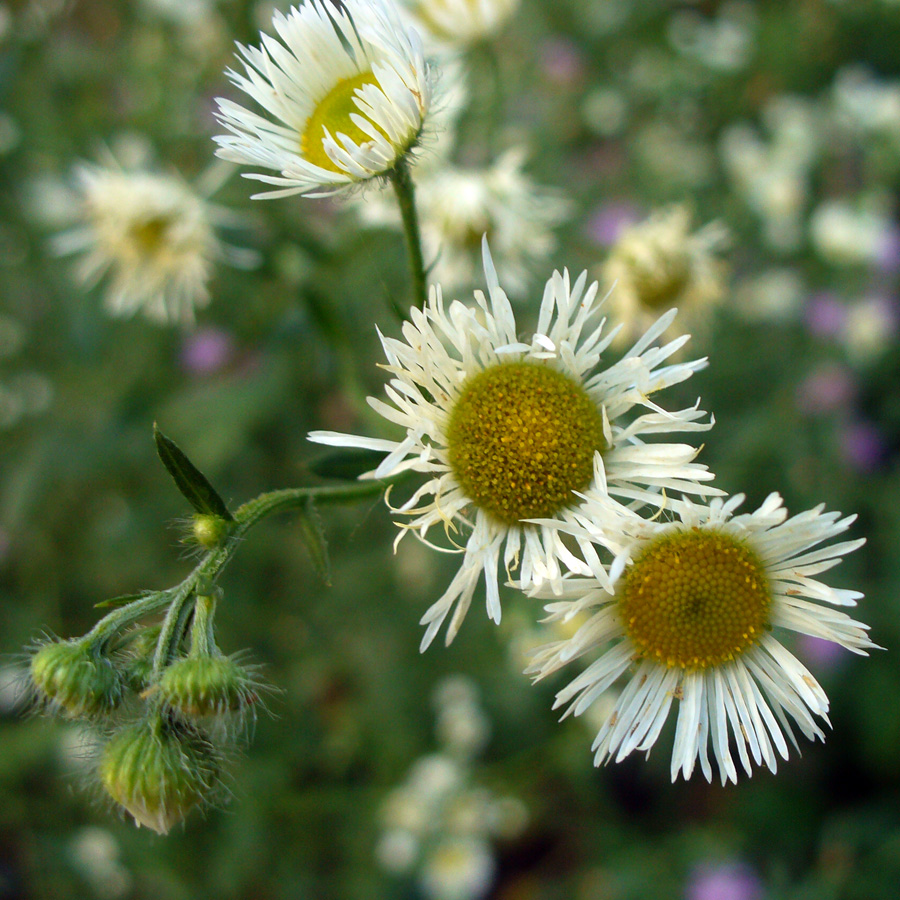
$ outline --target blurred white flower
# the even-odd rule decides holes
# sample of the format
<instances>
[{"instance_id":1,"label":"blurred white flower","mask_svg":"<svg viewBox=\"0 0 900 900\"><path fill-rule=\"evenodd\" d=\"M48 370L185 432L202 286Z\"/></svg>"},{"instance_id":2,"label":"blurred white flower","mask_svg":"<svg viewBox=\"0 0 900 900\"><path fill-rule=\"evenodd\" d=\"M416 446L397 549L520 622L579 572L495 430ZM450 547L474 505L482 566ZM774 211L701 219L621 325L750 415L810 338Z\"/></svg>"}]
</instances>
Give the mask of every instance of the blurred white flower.
<instances>
[{"instance_id":1,"label":"blurred white flower","mask_svg":"<svg viewBox=\"0 0 900 900\"><path fill-rule=\"evenodd\" d=\"M624 324L616 339L621 343L633 340L642 333L663 313L672 308L679 309L678 330L694 333L708 325L711 307L721 300L725 292L725 266L718 253L726 239L725 227L715 223L693 232L690 213L684 206L673 206L655 213L646 220L626 229L616 242L602 270L604 283L609 290L607 305L613 321Z\"/></svg>"},{"instance_id":2,"label":"blurred white flower","mask_svg":"<svg viewBox=\"0 0 900 900\"><path fill-rule=\"evenodd\" d=\"M105 165L83 163L75 169L77 225L58 235L53 245L60 254L77 254L76 274L88 288L105 279L105 307L114 316L130 316L139 311L157 323L193 323L195 310L206 306L210 300L208 285L216 263L223 260L235 265L252 265L256 255L223 244L216 235L215 226L235 221L232 213L208 203L203 190L192 187L177 174L123 167L110 156ZM52 195L44 195L44 202L51 202Z\"/></svg>"},{"instance_id":3,"label":"blurred white flower","mask_svg":"<svg viewBox=\"0 0 900 900\"><path fill-rule=\"evenodd\" d=\"M503 26L519 7L521 0L402 0L423 33L438 42L454 45L466 45L490 38Z\"/></svg>"},{"instance_id":4,"label":"blurred white flower","mask_svg":"<svg viewBox=\"0 0 900 900\"><path fill-rule=\"evenodd\" d=\"M849 307L841 336L849 361L857 365L864 365L875 360L890 348L894 348L898 324L898 312L896 306L882 296L872 296L856 302Z\"/></svg>"},{"instance_id":5,"label":"blurred white flower","mask_svg":"<svg viewBox=\"0 0 900 900\"><path fill-rule=\"evenodd\" d=\"M120 848L112 834L104 829L88 826L77 831L69 841L68 850L73 863L81 872L92 888L98 900L115 900L129 893L133 885L133 879L130 873L120 862Z\"/></svg>"},{"instance_id":6,"label":"blurred white flower","mask_svg":"<svg viewBox=\"0 0 900 900\"><path fill-rule=\"evenodd\" d=\"M852 201L847 199L829 200L820 203L811 216L809 227L812 243L816 251L825 261L837 266L876 265L886 252L896 227L890 214L887 199L877 195L869 195Z\"/></svg>"},{"instance_id":7,"label":"blurred white flower","mask_svg":"<svg viewBox=\"0 0 900 900\"><path fill-rule=\"evenodd\" d=\"M419 879L422 890L432 900L477 900L486 894L493 880L495 865L490 846L486 841L470 837L447 837L439 842L426 858Z\"/></svg>"},{"instance_id":8,"label":"blurred white flower","mask_svg":"<svg viewBox=\"0 0 900 900\"><path fill-rule=\"evenodd\" d=\"M425 260L430 282L439 283L447 293L471 290L481 279L481 242L484 235L488 236L499 278L512 296L522 296L534 272L557 247L553 229L566 219L571 206L559 191L535 184L523 171L524 153L520 148L505 152L493 165L482 168L457 167L444 160L441 165L428 166L417 178L416 191ZM363 220L372 224L400 226L400 220L393 197L366 195L359 203L358 210Z\"/></svg>"},{"instance_id":9,"label":"blurred white flower","mask_svg":"<svg viewBox=\"0 0 900 900\"><path fill-rule=\"evenodd\" d=\"M750 209L761 221L764 239L771 248L781 252L792 252L800 246L803 238L803 216L810 196L812 167L817 158L822 140L821 118L814 104L802 98L785 95L772 100L763 111L763 118L770 136L768 140L763 139L753 127L745 123L730 124L721 135L720 150L724 167L730 176L738 194Z\"/></svg>"}]
</instances>

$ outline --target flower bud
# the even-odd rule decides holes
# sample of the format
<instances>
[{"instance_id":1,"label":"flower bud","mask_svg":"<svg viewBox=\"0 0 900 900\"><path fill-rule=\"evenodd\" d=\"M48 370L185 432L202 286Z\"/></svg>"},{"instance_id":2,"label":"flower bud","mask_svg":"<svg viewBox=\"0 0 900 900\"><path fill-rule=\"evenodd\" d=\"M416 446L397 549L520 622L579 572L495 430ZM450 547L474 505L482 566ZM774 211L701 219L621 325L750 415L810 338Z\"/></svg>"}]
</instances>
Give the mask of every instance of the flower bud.
<instances>
[{"instance_id":1,"label":"flower bud","mask_svg":"<svg viewBox=\"0 0 900 900\"><path fill-rule=\"evenodd\" d=\"M118 667L126 684L137 694L141 694L149 685L152 672L155 651L160 632L159 625L141 629L141 633L132 639L127 649L117 660Z\"/></svg>"},{"instance_id":2,"label":"flower bud","mask_svg":"<svg viewBox=\"0 0 900 900\"><path fill-rule=\"evenodd\" d=\"M104 748L99 765L99 776L108 794L132 816L138 826L144 825L160 834L165 834L195 807L207 802L218 781L221 766L219 755L209 740L192 725L170 718L155 717L131 726L115 735Z\"/></svg>"},{"instance_id":3,"label":"flower bud","mask_svg":"<svg viewBox=\"0 0 900 900\"><path fill-rule=\"evenodd\" d=\"M197 544L208 550L212 550L221 545L231 530L231 523L219 516L211 514L197 514L193 516L192 527L192 535Z\"/></svg>"},{"instance_id":4,"label":"flower bud","mask_svg":"<svg viewBox=\"0 0 900 900\"><path fill-rule=\"evenodd\" d=\"M188 716L197 717L244 710L258 700L259 683L251 671L241 666L228 656L193 656L176 661L165 670L159 683L160 694L167 704Z\"/></svg>"},{"instance_id":5,"label":"flower bud","mask_svg":"<svg viewBox=\"0 0 900 900\"><path fill-rule=\"evenodd\" d=\"M102 716L116 707L122 699L122 685L119 675L110 660L96 653L82 641L61 641L45 644L36 651L31 660L30 671L32 681L40 696L55 705L71 717L91 717Z\"/></svg>"}]
</instances>

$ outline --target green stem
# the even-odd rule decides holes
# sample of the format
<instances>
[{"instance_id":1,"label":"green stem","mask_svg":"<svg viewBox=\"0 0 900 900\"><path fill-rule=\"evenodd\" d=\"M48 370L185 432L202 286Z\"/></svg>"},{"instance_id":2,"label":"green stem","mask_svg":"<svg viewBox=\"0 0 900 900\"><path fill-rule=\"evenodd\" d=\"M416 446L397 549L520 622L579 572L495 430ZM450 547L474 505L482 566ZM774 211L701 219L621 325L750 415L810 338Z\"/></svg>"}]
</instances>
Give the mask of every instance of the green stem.
<instances>
[{"instance_id":1,"label":"green stem","mask_svg":"<svg viewBox=\"0 0 900 900\"><path fill-rule=\"evenodd\" d=\"M139 598L109 614L99 621L84 638L96 646L101 648L114 634L132 623L165 607L172 599L169 591L160 591Z\"/></svg>"},{"instance_id":2,"label":"green stem","mask_svg":"<svg viewBox=\"0 0 900 900\"><path fill-rule=\"evenodd\" d=\"M191 639L190 656L195 657L201 656L206 657L210 656L215 645L213 623L217 601L215 596L209 595L199 595L196 600L194 611L194 616L191 628Z\"/></svg>"},{"instance_id":3,"label":"green stem","mask_svg":"<svg viewBox=\"0 0 900 900\"><path fill-rule=\"evenodd\" d=\"M385 489L385 482L368 480L345 485L296 488L278 490L263 494L239 507L235 513L235 527L221 545L207 552L192 572L175 588L142 597L104 617L92 630L87 637L98 644L107 641L119 630L137 620L160 610L168 604L168 609L162 624L154 656L151 682L157 682L176 651L191 613L213 590L217 578L243 541L244 536L258 523L272 514L304 507L311 499L321 506L346 503L381 494ZM212 609L206 617L211 620Z\"/></svg>"},{"instance_id":4,"label":"green stem","mask_svg":"<svg viewBox=\"0 0 900 900\"><path fill-rule=\"evenodd\" d=\"M402 158L389 176L394 188L400 210L407 246L413 291L414 304L424 310L427 300L427 285L418 218L415 202L414 184L411 177L407 160Z\"/></svg>"}]
</instances>

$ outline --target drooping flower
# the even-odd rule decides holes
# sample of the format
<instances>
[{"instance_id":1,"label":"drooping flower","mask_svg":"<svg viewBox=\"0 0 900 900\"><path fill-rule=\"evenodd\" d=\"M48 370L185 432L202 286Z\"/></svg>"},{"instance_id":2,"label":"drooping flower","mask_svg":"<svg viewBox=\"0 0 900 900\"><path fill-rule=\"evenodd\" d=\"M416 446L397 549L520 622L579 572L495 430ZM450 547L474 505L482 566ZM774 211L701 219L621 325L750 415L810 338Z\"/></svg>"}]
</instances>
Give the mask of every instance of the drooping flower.
<instances>
[{"instance_id":1,"label":"drooping flower","mask_svg":"<svg viewBox=\"0 0 900 900\"><path fill-rule=\"evenodd\" d=\"M454 639L484 572L488 615L497 623L501 618L498 569L516 570L524 587L549 581L556 590L562 588L560 563L586 575L590 570L566 547L556 526L523 521L556 516L567 522L581 501L575 493L593 488L636 504L661 504L661 489L701 494L719 493L699 483L712 478L706 467L693 462L697 450L685 444L645 443L643 437L709 429L696 405L670 414L649 398L655 392L684 380L706 362L665 363L688 339L684 336L659 347L654 344L671 323L675 311L662 317L618 362L602 369L601 357L616 333L604 334L596 283L588 285L585 272L572 283L568 272L555 272L545 286L536 333L530 341L521 341L510 302L500 284L485 240L484 264L488 295L476 290L474 309L456 300L445 308L440 287L433 287L425 310L412 309L401 339L382 338L392 380L385 390L392 404L370 398L371 407L406 432L398 441L316 431L309 438L319 443L384 451L386 458L368 477L387 478L412 469L428 478L396 512L410 520L401 527L425 540L430 528L442 523L448 535L467 531L461 567L442 597L425 613L422 649L428 646L452 609L446 640ZM632 418L635 407L646 410Z\"/></svg>"},{"instance_id":2,"label":"drooping flower","mask_svg":"<svg viewBox=\"0 0 900 900\"><path fill-rule=\"evenodd\" d=\"M263 34L258 48L239 45L246 74L228 70L229 78L267 112L268 119L225 98L219 98L218 120L232 133L216 138L220 158L277 171L278 175L252 173L245 176L276 187L255 197L282 197L298 194L321 196L342 191L371 178L390 173L418 142L431 100L433 78L416 31L402 24L395 9L383 0L345 0L339 5L320 0L310 0L302 6L274 14L273 26L280 39Z\"/></svg>"},{"instance_id":3,"label":"drooping flower","mask_svg":"<svg viewBox=\"0 0 900 900\"><path fill-rule=\"evenodd\" d=\"M732 747L745 771L751 775L753 763L777 769L777 755L788 758L788 741L797 746L791 720L808 739L825 738L816 716L828 723L828 700L819 683L776 635L781 631L824 638L863 656L873 646L865 626L832 607L855 605L859 592L829 587L815 578L865 542L860 539L819 546L847 530L856 517L824 512L822 506L788 518L779 494L771 494L754 513L734 514L744 497L714 498L708 507L685 501L671 503L679 518L671 522L646 521L625 509L617 529L597 528L597 519L609 520L608 500L589 498L576 516L583 531L615 556L608 571L595 561L600 576L567 579L562 597L546 607L554 618L590 613L590 618L571 639L550 644L536 654L531 671L541 678L578 658L586 668L557 694L556 706L567 705L567 713L582 714L623 678L625 686L594 740L595 764L621 760L637 749L650 752L675 702L678 710L671 769L673 782L680 771L688 779L698 759L704 776L711 781L710 744L723 782L738 780Z\"/></svg>"}]
</instances>

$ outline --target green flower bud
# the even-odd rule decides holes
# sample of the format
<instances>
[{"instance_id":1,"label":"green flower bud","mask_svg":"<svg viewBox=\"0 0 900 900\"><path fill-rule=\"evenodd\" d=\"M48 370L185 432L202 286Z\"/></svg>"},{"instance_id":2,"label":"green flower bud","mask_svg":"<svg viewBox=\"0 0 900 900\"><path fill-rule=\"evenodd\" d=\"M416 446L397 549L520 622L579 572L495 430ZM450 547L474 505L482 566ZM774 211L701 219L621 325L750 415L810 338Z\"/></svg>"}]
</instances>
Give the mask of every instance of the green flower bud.
<instances>
[{"instance_id":1,"label":"green flower bud","mask_svg":"<svg viewBox=\"0 0 900 900\"><path fill-rule=\"evenodd\" d=\"M139 634L130 641L126 651L119 655L116 662L125 682L135 693L140 694L148 687L152 673L154 656L160 632L159 625L147 628L142 628Z\"/></svg>"},{"instance_id":2,"label":"green flower bud","mask_svg":"<svg viewBox=\"0 0 900 900\"><path fill-rule=\"evenodd\" d=\"M195 656L181 659L173 663L164 672L159 683L160 694L168 705L191 717L196 717L242 711L258 701L258 691L262 687L251 671L235 662L232 658L221 656Z\"/></svg>"},{"instance_id":3,"label":"green flower bud","mask_svg":"<svg viewBox=\"0 0 900 900\"><path fill-rule=\"evenodd\" d=\"M208 550L212 550L221 545L230 532L232 523L221 517L211 514L198 514L193 515L192 532L193 538L199 545Z\"/></svg>"},{"instance_id":4,"label":"green flower bud","mask_svg":"<svg viewBox=\"0 0 900 900\"><path fill-rule=\"evenodd\" d=\"M129 727L114 736L104 748L99 765L99 773L102 784L112 799L132 815L138 826L144 825L160 834L167 834L171 827L184 819L192 809L208 802L220 779L221 759L209 739L191 725L174 719L157 716Z\"/></svg>"},{"instance_id":5,"label":"green flower bud","mask_svg":"<svg viewBox=\"0 0 900 900\"><path fill-rule=\"evenodd\" d=\"M96 653L84 641L61 641L46 644L39 648L32 657L30 667L31 679L41 698L53 704L71 717L95 717L107 714L118 705L122 698L123 690L120 677L110 660Z\"/></svg>"}]
</instances>

